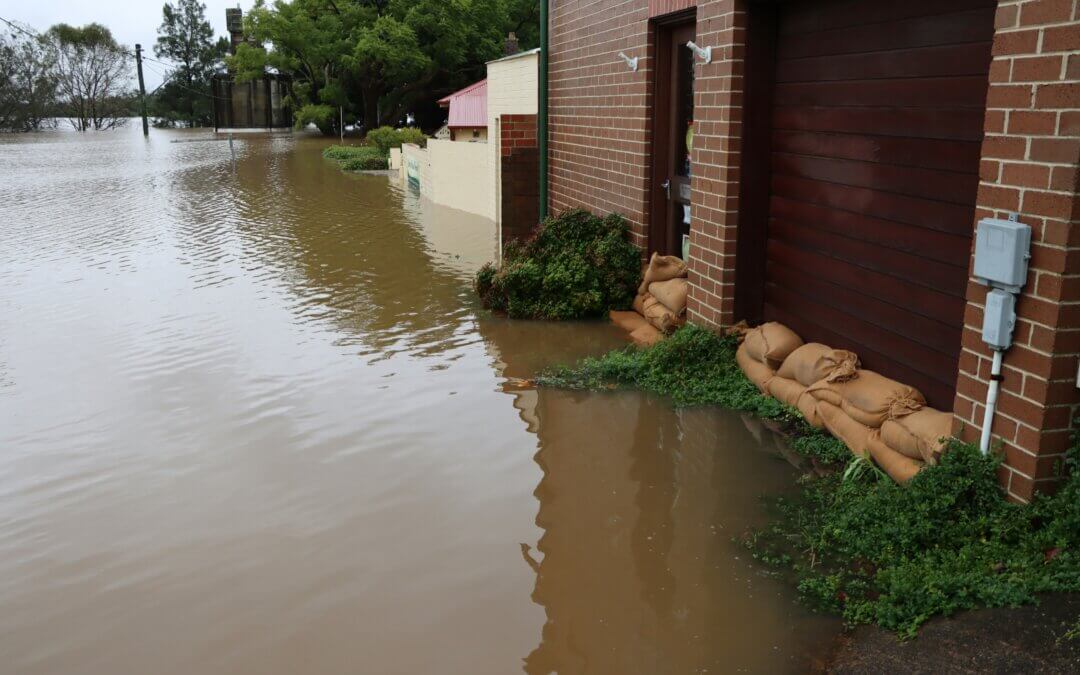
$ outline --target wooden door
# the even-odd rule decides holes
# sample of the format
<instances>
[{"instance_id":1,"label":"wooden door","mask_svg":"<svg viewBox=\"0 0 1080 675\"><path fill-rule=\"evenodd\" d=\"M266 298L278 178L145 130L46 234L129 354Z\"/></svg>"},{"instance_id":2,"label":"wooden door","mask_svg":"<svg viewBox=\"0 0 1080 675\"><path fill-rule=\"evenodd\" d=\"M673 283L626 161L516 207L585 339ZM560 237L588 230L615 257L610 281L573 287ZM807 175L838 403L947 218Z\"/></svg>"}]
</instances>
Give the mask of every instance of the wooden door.
<instances>
[{"instance_id":1,"label":"wooden door","mask_svg":"<svg viewBox=\"0 0 1080 675\"><path fill-rule=\"evenodd\" d=\"M995 8L993 0L909 0L899 3L831 0L785 4L776 9L768 139L769 189L765 219L763 318L785 322L807 339L858 352L865 366L918 387L937 408L952 409L960 349Z\"/></svg>"},{"instance_id":2,"label":"wooden door","mask_svg":"<svg viewBox=\"0 0 1080 675\"><path fill-rule=\"evenodd\" d=\"M689 234L690 183L692 175L691 152L694 118L694 85L695 63L694 56L686 44L696 38L695 16L691 13L680 17L677 22L658 25L658 49L656 91L653 114L654 132L652 167L652 199L649 251L682 257L683 237Z\"/></svg>"}]
</instances>

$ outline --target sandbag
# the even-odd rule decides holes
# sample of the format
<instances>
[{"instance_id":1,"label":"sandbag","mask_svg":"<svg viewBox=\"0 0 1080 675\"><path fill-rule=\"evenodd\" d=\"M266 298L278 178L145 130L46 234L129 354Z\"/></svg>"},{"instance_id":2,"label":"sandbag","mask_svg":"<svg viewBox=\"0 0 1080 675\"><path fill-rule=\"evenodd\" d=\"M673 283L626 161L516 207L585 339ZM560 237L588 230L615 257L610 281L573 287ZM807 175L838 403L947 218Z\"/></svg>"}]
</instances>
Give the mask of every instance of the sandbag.
<instances>
[{"instance_id":1,"label":"sandbag","mask_svg":"<svg viewBox=\"0 0 1080 675\"><path fill-rule=\"evenodd\" d=\"M924 408L918 411L894 420L888 420L881 426L881 439L887 446L911 459L919 460L935 466L952 432L953 415L930 408Z\"/></svg>"},{"instance_id":2,"label":"sandbag","mask_svg":"<svg viewBox=\"0 0 1080 675\"><path fill-rule=\"evenodd\" d=\"M905 484L909 481L925 466L923 462L909 458L889 447L882 439L879 430L875 430L868 438L867 445L870 454L877 465L897 483Z\"/></svg>"},{"instance_id":3,"label":"sandbag","mask_svg":"<svg viewBox=\"0 0 1080 675\"><path fill-rule=\"evenodd\" d=\"M818 401L808 392L804 392L799 398L796 405L800 412L809 424L814 427L819 429L825 427L818 412Z\"/></svg>"},{"instance_id":4,"label":"sandbag","mask_svg":"<svg viewBox=\"0 0 1080 675\"><path fill-rule=\"evenodd\" d=\"M635 311L621 311L613 310L609 312L609 317L613 324L624 330L628 333L632 333L643 326L647 326L651 325L642 315Z\"/></svg>"},{"instance_id":5,"label":"sandbag","mask_svg":"<svg viewBox=\"0 0 1080 675\"><path fill-rule=\"evenodd\" d=\"M810 386L809 390L816 399L841 407L843 411L859 423L872 428L879 428L887 419L895 419L912 413L922 408L925 404L925 398L915 389L870 370L859 370L857 376L853 379L841 382L822 381Z\"/></svg>"},{"instance_id":6,"label":"sandbag","mask_svg":"<svg viewBox=\"0 0 1080 675\"><path fill-rule=\"evenodd\" d=\"M797 381L804 386L810 386L820 381L838 382L853 379L856 375L859 362L856 354L845 350L836 350L819 343L807 343L793 351L784 361L777 373L778 376Z\"/></svg>"},{"instance_id":7,"label":"sandbag","mask_svg":"<svg viewBox=\"0 0 1080 675\"><path fill-rule=\"evenodd\" d=\"M644 274L644 278L638 290L639 294L645 294L652 283L670 280L687 276L687 268L684 262L676 256L663 256L653 253Z\"/></svg>"},{"instance_id":8,"label":"sandbag","mask_svg":"<svg viewBox=\"0 0 1080 675\"><path fill-rule=\"evenodd\" d=\"M803 345L802 339L790 329L778 322L768 322L746 332L743 342L752 358L767 365L774 371L780 368L786 359L798 348Z\"/></svg>"},{"instance_id":9,"label":"sandbag","mask_svg":"<svg viewBox=\"0 0 1080 675\"><path fill-rule=\"evenodd\" d=\"M645 347L651 346L663 340L664 335L652 325L646 322L641 326L630 333L630 337L637 345Z\"/></svg>"},{"instance_id":10,"label":"sandbag","mask_svg":"<svg viewBox=\"0 0 1080 675\"><path fill-rule=\"evenodd\" d=\"M636 296L632 307L652 325L663 333L670 333L678 326L678 318L653 296L647 292Z\"/></svg>"},{"instance_id":11,"label":"sandbag","mask_svg":"<svg viewBox=\"0 0 1080 675\"><path fill-rule=\"evenodd\" d=\"M752 358L749 354L745 346L741 344L736 353L736 361L742 371L757 387L763 393L768 393L768 386L769 380L774 376L774 371L766 365Z\"/></svg>"},{"instance_id":12,"label":"sandbag","mask_svg":"<svg viewBox=\"0 0 1080 675\"><path fill-rule=\"evenodd\" d=\"M806 392L806 387L793 380L782 377L777 373L768 383L768 393L773 397L783 402L792 407L796 407L800 398Z\"/></svg>"},{"instance_id":13,"label":"sandbag","mask_svg":"<svg viewBox=\"0 0 1080 675\"><path fill-rule=\"evenodd\" d=\"M651 283L647 291L678 317L686 311L689 286L688 280L684 278L677 278L664 281Z\"/></svg>"},{"instance_id":14,"label":"sandbag","mask_svg":"<svg viewBox=\"0 0 1080 675\"><path fill-rule=\"evenodd\" d=\"M864 457L868 456L867 443L872 429L854 420L840 408L826 401L819 400L817 404L817 410L826 429L834 436L843 442L855 454Z\"/></svg>"}]
</instances>

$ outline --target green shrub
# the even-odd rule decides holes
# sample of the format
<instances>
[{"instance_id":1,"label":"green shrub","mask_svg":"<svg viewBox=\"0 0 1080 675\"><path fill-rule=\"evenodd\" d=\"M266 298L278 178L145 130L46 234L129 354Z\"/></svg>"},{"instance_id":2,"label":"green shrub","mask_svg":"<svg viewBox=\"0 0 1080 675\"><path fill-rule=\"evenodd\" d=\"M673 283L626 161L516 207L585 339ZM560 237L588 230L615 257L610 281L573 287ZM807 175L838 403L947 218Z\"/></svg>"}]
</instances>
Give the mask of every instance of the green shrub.
<instances>
[{"instance_id":1,"label":"green shrub","mask_svg":"<svg viewBox=\"0 0 1080 675\"><path fill-rule=\"evenodd\" d=\"M310 124L314 124L323 134L330 135L333 131L334 125L338 118L338 109L328 105L312 105L308 104L301 107L294 115L294 127L299 130L306 128Z\"/></svg>"},{"instance_id":2,"label":"green shrub","mask_svg":"<svg viewBox=\"0 0 1080 675\"><path fill-rule=\"evenodd\" d=\"M791 435L793 449L824 464L837 464L847 461L851 455L842 442L808 424L797 410L773 398L765 396L749 381L735 362L736 338L720 336L699 326L687 325L654 346L644 349L629 347L595 358L588 358L573 366L550 370L537 378L540 385L564 388L598 390L614 385L636 388L670 398L676 406L717 405L777 422Z\"/></svg>"},{"instance_id":3,"label":"green shrub","mask_svg":"<svg viewBox=\"0 0 1080 675\"><path fill-rule=\"evenodd\" d=\"M326 148L323 152L323 157L338 161L342 169L348 171L371 170L385 170L388 166L388 158L375 147L365 146L343 146L336 145Z\"/></svg>"},{"instance_id":4,"label":"green shrub","mask_svg":"<svg viewBox=\"0 0 1080 675\"><path fill-rule=\"evenodd\" d=\"M344 160L340 162L341 168L346 171L380 170L384 170L388 168L388 162L387 158L377 153L368 155L360 156Z\"/></svg>"},{"instance_id":5,"label":"green shrub","mask_svg":"<svg viewBox=\"0 0 1080 675\"><path fill-rule=\"evenodd\" d=\"M541 224L532 238L522 243L515 242L505 247L502 267L497 270L491 265L486 266L477 274L475 287L485 308L505 312L512 318L567 320L601 316L611 309L626 309L632 301L640 278L640 251L628 241L628 225L622 217L613 214L602 219L578 208L548 219Z\"/></svg>"},{"instance_id":6,"label":"green shrub","mask_svg":"<svg viewBox=\"0 0 1080 675\"><path fill-rule=\"evenodd\" d=\"M787 567L796 574L801 594L814 606L842 614L850 624L874 623L910 638L931 617L979 607L1004 607L1037 602L1037 593L1080 591L1080 473L1076 448L1071 453L1072 476L1055 496L1038 496L1029 507L1008 503L996 481L997 459L985 457L972 445L953 443L938 466L925 468L905 487L870 472L848 480L838 475L804 480L799 499L776 501L778 517L771 527L747 539L747 545L759 559Z\"/></svg>"},{"instance_id":7,"label":"green shrub","mask_svg":"<svg viewBox=\"0 0 1080 675\"><path fill-rule=\"evenodd\" d=\"M384 126L371 130L366 137L366 143L378 148L383 154L388 155L391 148L400 148L403 143L413 143L425 148L427 138L420 129L410 127L398 129L388 126Z\"/></svg>"}]
</instances>

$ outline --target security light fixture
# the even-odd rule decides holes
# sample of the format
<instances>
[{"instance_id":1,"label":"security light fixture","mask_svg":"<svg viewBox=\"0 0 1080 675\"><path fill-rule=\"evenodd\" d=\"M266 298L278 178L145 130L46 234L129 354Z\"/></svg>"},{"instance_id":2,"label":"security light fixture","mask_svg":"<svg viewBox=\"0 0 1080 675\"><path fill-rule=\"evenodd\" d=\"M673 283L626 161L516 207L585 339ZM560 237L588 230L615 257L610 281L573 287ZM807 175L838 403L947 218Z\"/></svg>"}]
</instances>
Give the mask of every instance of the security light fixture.
<instances>
[{"instance_id":1,"label":"security light fixture","mask_svg":"<svg viewBox=\"0 0 1080 675\"><path fill-rule=\"evenodd\" d=\"M619 52L619 56L626 62L628 66L632 71L637 72L639 59L638 57L631 57L627 56L624 52Z\"/></svg>"},{"instance_id":2,"label":"security light fixture","mask_svg":"<svg viewBox=\"0 0 1080 675\"><path fill-rule=\"evenodd\" d=\"M712 47L706 47L702 48L692 41L687 41L686 46L694 51L695 55L703 60L706 65L712 62Z\"/></svg>"}]
</instances>

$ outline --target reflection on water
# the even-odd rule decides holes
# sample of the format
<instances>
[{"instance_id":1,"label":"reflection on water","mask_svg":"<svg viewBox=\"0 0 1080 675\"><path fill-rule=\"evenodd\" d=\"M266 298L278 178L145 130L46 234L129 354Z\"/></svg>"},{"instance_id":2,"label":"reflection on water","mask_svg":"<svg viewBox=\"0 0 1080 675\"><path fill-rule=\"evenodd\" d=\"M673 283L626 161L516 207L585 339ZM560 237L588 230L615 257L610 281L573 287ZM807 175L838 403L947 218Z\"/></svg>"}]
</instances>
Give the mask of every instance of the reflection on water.
<instances>
[{"instance_id":1,"label":"reflection on water","mask_svg":"<svg viewBox=\"0 0 1080 675\"><path fill-rule=\"evenodd\" d=\"M623 344L619 331L602 324L537 324L486 317L475 304L470 275L494 253L492 223L431 205L383 177L345 175L320 157L322 140L288 136L238 139L235 169L225 144L203 132L155 131L147 143L137 127L82 137L70 132L0 138L0 635L1 673L69 673L647 673L801 669L834 629L803 613L788 591L744 560L730 538L759 516L757 494L791 484L791 469L761 446L736 417L715 411L676 412L660 401L633 393L594 395L514 389L505 380Z\"/></svg>"}]
</instances>

